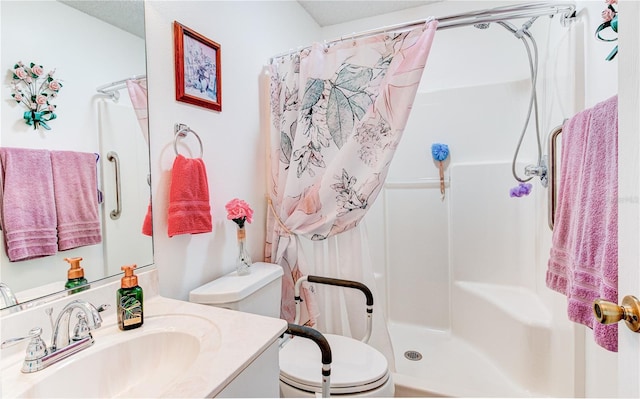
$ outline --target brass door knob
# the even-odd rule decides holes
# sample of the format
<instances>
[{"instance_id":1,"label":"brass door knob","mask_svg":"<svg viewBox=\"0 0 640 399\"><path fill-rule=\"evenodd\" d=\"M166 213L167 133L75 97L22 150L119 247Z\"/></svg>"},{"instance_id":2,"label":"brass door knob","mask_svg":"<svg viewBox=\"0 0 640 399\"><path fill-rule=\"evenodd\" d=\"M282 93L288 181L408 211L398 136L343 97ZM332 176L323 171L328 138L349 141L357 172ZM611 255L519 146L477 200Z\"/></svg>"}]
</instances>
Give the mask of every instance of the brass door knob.
<instances>
[{"instance_id":1,"label":"brass door knob","mask_svg":"<svg viewBox=\"0 0 640 399\"><path fill-rule=\"evenodd\" d=\"M621 306L618 306L617 304L600 299L596 299L593 304L593 311L597 321L603 324L613 324L621 320L625 320L627 327L634 332L638 332L640 329L640 302L635 296L628 295L623 298Z\"/></svg>"}]
</instances>

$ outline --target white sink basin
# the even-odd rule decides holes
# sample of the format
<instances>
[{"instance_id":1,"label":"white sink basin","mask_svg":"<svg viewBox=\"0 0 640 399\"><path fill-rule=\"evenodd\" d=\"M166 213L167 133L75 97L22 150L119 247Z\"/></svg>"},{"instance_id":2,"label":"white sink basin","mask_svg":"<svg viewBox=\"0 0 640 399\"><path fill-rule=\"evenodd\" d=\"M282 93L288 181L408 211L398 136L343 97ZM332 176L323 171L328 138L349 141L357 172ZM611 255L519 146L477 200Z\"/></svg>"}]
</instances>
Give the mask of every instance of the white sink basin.
<instances>
[{"instance_id":1,"label":"white sink basin","mask_svg":"<svg viewBox=\"0 0 640 399\"><path fill-rule=\"evenodd\" d=\"M143 327L133 330L119 331L112 317L106 320L102 327L94 332L95 345L38 372L26 374L20 372L20 363L2 369L3 397L54 397L77 398L190 396L189 386L210 360L220 346L220 332L217 326L207 319L194 315L167 314L167 315L145 317Z\"/></svg>"}]
</instances>

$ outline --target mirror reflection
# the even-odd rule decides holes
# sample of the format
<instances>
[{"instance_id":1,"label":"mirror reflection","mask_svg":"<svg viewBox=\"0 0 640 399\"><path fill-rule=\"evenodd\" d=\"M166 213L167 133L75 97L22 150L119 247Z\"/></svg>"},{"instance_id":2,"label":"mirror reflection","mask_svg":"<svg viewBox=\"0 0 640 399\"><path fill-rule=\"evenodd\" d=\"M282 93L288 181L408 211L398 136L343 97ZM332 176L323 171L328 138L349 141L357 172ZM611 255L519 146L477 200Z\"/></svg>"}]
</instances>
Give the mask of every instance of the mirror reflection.
<instances>
[{"instance_id":1,"label":"mirror reflection","mask_svg":"<svg viewBox=\"0 0 640 399\"><path fill-rule=\"evenodd\" d=\"M150 222L150 189L148 131L146 99L146 64L143 1L2 1L0 5L1 25L1 65L3 73L0 144L3 149L12 148L98 155L95 167L97 220L102 239L69 249L59 245L48 255L12 261L7 254L5 229L1 232L0 249L0 308L17 300L21 304L54 293L64 291L67 281L80 275L76 267L70 274L70 262L64 259L80 258L83 277L91 284L106 277L120 273L123 265L136 264L140 267L154 263ZM43 66L44 72L55 71L51 76L62 85L55 94L46 98L54 107L55 118L43 114L35 117L43 118L50 129L28 123L35 113L25 118L26 105L16 101L11 84L19 62L28 67L32 63ZM7 184L2 178L2 220L16 213L17 206L4 204L8 192L34 187L33 176L26 176L20 184ZM58 205L70 206L77 197L77 193L60 191L53 201ZM119 27L104 21L110 18L118 23Z\"/></svg>"}]
</instances>

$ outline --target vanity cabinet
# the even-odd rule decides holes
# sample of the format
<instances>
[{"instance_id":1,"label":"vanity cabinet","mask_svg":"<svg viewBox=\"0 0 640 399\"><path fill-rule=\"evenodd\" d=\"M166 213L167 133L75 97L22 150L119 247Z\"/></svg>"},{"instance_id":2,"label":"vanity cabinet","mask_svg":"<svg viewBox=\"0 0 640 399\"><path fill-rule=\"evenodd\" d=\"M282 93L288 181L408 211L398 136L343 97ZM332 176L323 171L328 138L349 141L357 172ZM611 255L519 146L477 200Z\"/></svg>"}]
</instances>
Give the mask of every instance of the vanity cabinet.
<instances>
[{"instance_id":1,"label":"vanity cabinet","mask_svg":"<svg viewBox=\"0 0 640 399\"><path fill-rule=\"evenodd\" d=\"M278 352L279 348L278 341L275 341L220 392L216 397L225 398L247 398L251 397L270 398L279 398L279 361Z\"/></svg>"}]
</instances>

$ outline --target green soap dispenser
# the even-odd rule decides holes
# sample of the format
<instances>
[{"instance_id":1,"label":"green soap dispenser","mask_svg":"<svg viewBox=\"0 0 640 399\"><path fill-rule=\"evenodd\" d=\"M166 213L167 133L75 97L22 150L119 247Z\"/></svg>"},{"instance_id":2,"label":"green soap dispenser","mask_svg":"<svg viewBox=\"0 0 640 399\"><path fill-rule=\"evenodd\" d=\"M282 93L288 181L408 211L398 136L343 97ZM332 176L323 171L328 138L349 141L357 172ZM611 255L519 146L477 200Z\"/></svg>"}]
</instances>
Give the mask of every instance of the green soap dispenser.
<instances>
[{"instance_id":1,"label":"green soap dispenser","mask_svg":"<svg viewBox=\"0 0 640 399\"><path fill-rule=\"evenodd\" d=\"M122 330L128 330L140 327L143 323L143 290L138 284L138 278L132 273L136 266L135 264L121 267L125 274L121 281L121 287L117 292L117 307L118 327Z\"/></svg>"},{"instance_id":2,"label":"green soap dispenser","mask_svg":"<svg viewBox=\"0 0 640 399\"><path fill-rule=\"evenodd\" d=\"M84 271L80 264L83 258L78 257L76 258L63 258L70 264L70 268L68 271L68 279L65 285L65 289L70 289L69 294L73 294L90 288L87 280L84 276Z\"/></svg>"}]
</instances>

